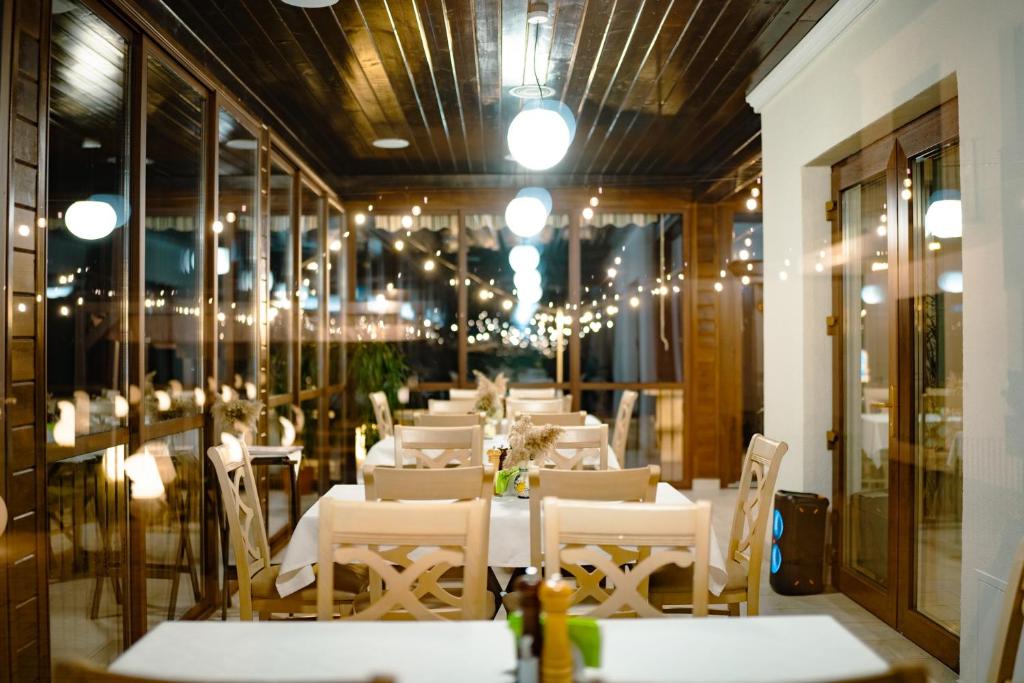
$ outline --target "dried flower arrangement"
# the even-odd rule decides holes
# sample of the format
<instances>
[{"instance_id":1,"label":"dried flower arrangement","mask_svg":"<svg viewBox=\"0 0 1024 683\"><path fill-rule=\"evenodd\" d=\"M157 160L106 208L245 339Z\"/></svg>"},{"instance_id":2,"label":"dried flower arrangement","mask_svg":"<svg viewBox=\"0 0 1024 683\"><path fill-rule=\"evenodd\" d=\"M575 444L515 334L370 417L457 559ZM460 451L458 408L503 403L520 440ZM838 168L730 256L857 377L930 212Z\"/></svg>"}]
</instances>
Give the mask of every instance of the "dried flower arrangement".
<instances>
[{"instance_id":1,"label":"dried flower arrangement","mask_svg":"<svg viewBox=\"0 0 1024 683\"><path fill-rule=\"evenodd\" d=\"M251 431L255 431L258 418L263 407L263 402L237 398L229 401L218 399L210 409L217 424L221 425L221 429L233 431L241 427Z\"/></svg>"},{"instance_id":2,"label":"dried flower arrangement","mask_svg":"<svg viewBox=\"0 0 1024 683\"><path fill-rule=\"evenodd\" d=\"M540 459L553 448L557 440L564 432L563 428L553 425L534 426L531 417L524 415L516 418L509 432L509 454L504 463L506 469L520 467Z\"/></svg>"},{"instance_id":3,"label":"dried flower arrangement","mask_svg":"<svg viewBox=\"0 0 1024 683\"><path fill-rule=\"evenodd\" d=\"M503 407L502 400L507 390L507 380L502 372L492 381L479 371L474 371L477 381L477 395L475 409L492 419L500 419Z\"/></svg>"}]
</instances>

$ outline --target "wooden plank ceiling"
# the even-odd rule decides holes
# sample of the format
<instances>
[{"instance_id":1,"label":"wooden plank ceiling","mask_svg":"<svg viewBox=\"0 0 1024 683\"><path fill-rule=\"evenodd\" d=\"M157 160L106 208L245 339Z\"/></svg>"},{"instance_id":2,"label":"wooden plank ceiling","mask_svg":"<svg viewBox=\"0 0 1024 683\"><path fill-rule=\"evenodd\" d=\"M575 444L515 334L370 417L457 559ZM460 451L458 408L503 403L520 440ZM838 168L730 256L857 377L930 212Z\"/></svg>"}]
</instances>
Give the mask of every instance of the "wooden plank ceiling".
<instances>
[{"instance_id":1,"label":"wooden plank ceiling","mask_svg":"<svg viewBox=\"0 0 1024 683\"><path fill-rule=\"evenodd\" d=\"M759 120L743 99L749 86L783 57L836 0L550 0L550 21L536 32L526 22L527 0L342 0L330 8L304 10L273 0L196 3L192 0L160 0L313 151L342 189L388 184L451 184L452 177L513 176L523 170L506 156L505 130L524 102L509 92L511 88L540 80L577 115L577 135L568 156L550 172L566 183L615 182L624 178L636 183L688 185L699 195L713 187L728 187L739 169L759 159ZM381 137L405 137L412 144L403 151L378 150L370 143Z\"/></svg>"}]
</instances>

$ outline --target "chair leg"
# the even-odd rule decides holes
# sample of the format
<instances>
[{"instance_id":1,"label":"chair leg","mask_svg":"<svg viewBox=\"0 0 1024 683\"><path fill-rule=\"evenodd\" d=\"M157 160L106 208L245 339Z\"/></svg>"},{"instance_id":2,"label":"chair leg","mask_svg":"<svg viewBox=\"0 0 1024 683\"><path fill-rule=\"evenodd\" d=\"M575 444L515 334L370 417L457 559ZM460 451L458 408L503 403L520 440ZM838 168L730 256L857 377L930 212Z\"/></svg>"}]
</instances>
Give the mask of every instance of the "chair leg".
<instances>
[{"instance_id":1,"label":"chair leg","mask_svg":"<svg viewBox=\"0 0 1024 683\"><path fill-rule=\"evenodd\" d=\"M93 621L98 618L98 613L101 601L103 578L102 574L98 572L95 581L92 596L90 612L90 617Z\"/></svg>"}]
</instances>

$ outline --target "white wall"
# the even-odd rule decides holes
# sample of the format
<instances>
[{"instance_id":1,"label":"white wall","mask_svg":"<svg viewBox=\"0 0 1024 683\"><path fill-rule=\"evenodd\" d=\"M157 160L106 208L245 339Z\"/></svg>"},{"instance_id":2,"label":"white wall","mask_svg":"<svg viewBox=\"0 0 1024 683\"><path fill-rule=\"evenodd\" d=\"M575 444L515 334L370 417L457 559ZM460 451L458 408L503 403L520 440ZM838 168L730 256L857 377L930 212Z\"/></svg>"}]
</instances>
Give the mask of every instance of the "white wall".
<instances>
[{"instance_id":1,"label":"white wall","mask_svg":"<svg viewBox=\"0 0 1024 683\"><path fill-rule=\"evenodd\" d=\"M981 681L989 661L991 642L978 640L998 617L991 608L979 608L979 588L986 577L1006 578L1015 545L1024 537L1024 0L840 0L833 12L868 7L798 73L772 95L772 88L755 89L750 98L761 108L764 157L765 293L765 383L766 433L791 442L780 485L831 494L831 466L823 435L831 424L831 345L823 322L830 309L828 276L814 272L819 250L830 242L823 206L829 197L828 166L850 153L835 147L870 126L892 129L905 121L892 113L944 79L955 77L959 99L964 245L965 456L961 665L962 681Z\"/></svg>"}]
</instances>

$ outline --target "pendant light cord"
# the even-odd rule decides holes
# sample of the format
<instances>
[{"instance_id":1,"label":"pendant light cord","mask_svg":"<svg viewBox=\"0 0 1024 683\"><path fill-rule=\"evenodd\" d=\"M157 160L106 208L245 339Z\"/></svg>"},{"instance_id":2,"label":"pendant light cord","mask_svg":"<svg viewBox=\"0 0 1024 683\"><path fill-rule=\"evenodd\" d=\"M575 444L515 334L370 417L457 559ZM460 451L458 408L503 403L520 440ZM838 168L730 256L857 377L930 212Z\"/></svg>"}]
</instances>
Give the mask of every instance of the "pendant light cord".
<instances>
[{"instance_id":1,"label":"pendant light cord","mask_svg":"<svg viewBox=\"0 0 1024 683\"><path fill-rule=\"evenodd\" d=\"M537 67L537 56L539 41L539 36L540 22L535 25L535 33L533 49L533 73L535 78L535 82L538 89L538 97L542 102L544 98L544 93L539 78Z\"/></svg>"}]
</instances>

